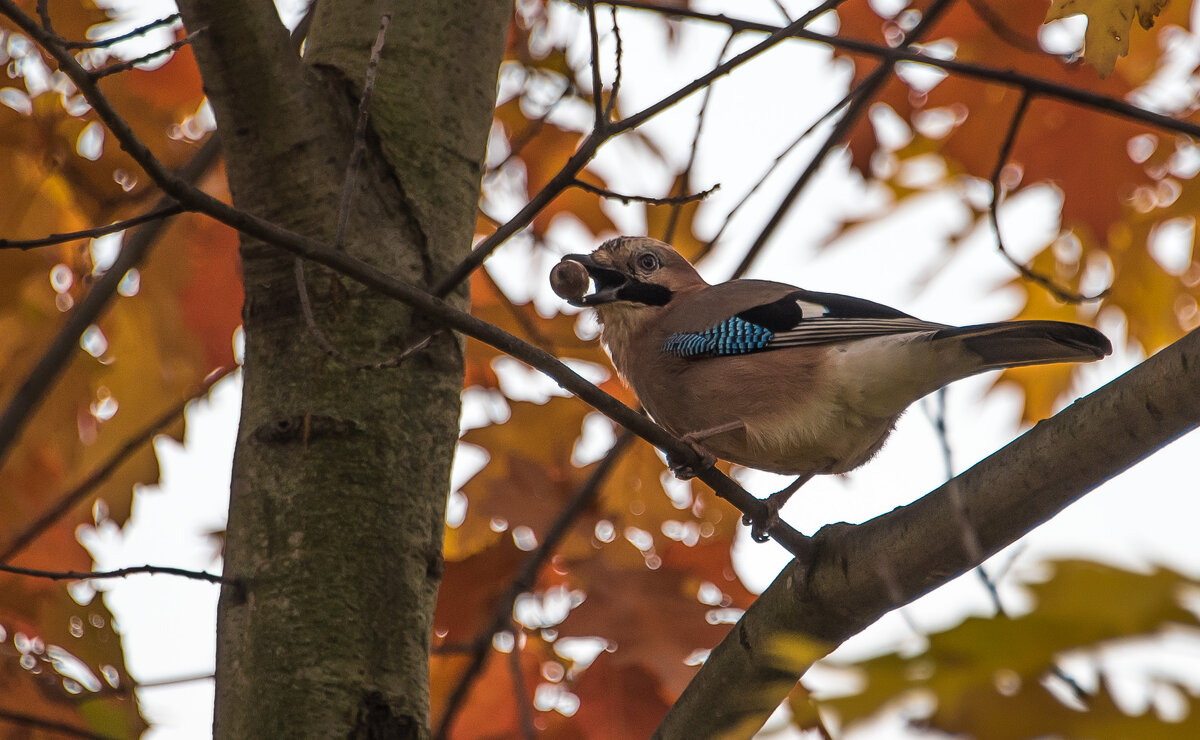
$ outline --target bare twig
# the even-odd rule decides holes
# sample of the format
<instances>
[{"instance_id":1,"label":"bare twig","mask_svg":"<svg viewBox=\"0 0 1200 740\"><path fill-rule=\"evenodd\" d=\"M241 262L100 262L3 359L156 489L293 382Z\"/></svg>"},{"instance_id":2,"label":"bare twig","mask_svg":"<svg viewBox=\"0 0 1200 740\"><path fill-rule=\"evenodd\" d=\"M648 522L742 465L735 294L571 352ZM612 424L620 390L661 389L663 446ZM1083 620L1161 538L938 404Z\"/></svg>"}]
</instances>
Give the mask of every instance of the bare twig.
<instances>
[{"instance_id":1,"label":"bare twig","mask_svg":"<svg viewBox=\"0 0 1200 740\"><path fill-rule=\"evenodd\" d=\"M144 565L127 567L109 571L55 571L27 568L0 563L0 572L52 580L88 580L122 578L137 574L150 574L171 575L214 583L234 585L236 582L205 571L196 571L180 568L165 566Z\"/></svg>"},{"instance_id":2,"label":"bare twig","mask_svg":"<svg viewBox=\"0 0 1200 740\"><path fill-rule=\"evenodd\" d=\"M623 43L617 16L617 9L614 5L610 6L612 27L615 40L615 74L610 94L603 113L604 120L609 120L616 106L618 96L622 78L623 52Z\"/></svg>"},{"instance_id":3,"label":"bare twig","mask_svg":"<svg viewBox=\"0 0 1200 740\"><path fill-rule=\"evenodd\" d=\"M592 158L601 145L614 136L637 127L650 118L773 47L785 39L794 35L824 9L820 8L808 13L785 28L778 29L761 42L723 63L657 102L619 121L606 124L603 131L594 128L560 170L519 212L490 236L479 243L471 253L437 284L433 292L436 297L445 297L490 256L497 247L530 223L534 216L571 184L581 170ZM13 0L0 0L1 7Z\"/></svg>"},{"instance_id":4,"label":"bare twig","mask_svg":"<svg viewBox=\"0 0 1200 740\"><path fill-rule=\"evenodd\" d=\"M77 504L89 496L96 488L107 480L115 470L169 425L181 418L188 404L207 393L215 383L232 372L234 368L223 368L207 378L200 391L166 411L141 430L133 435L104 462L85 477L79 484L63 495L47 510L36 519L24 527L0 552L0 562L7 562L18 554Z\"/></svg>"},{"instance_id":5,"label":"bare twig","mask_svg":"<svg viewBox=\"0 0 1200 740\"><path fill-rule=\"evenodd\" d=\"M377 370L399 366L409 357L427 347L436 336L444 331L444 329L438 329L411 343L397 356L372 363L364 363L355 367L360 370Z\"/></svg>"},{"instance_id":6,"label":"bare twig","mask_svg":"<svg viewBox=\"0 0 1200 740\"><path fill-rule=\"evenodd\" d=\"M864 78L850 90L833 106L824 113L798 136L777 156L753 185L724 217L716 234L706 243L699 256L707 255L721 238L735 216L751 199L754 195L765 183L770 176L795 149L820 126L835 115L859 95L869 78Z\"/></svg>"},{"instance_id":7,"label":"bare twig","mask_svg":"<svg viewBox=\"0 0 1200 740\"><path fill-rule=\"evenodd\" d=\"M1040 94L1169 130L1200 138L1200 125L1143 109L1123 101L1007 70L937 58L904 47L892 48L858 40L826 35L807 30L803 26L828 8L823 5L783 29L771 25L700 12L676 6L668 7L636 0L605 0L609 4L655 12L671 17L689 18L723 24L735 30L752 30L771 34L768 38L638 113L609 125L608 137L588 136L556 176L513 217L488 238L480 242L468 257L437 284L434 293L441 298L450 293L501 244L528 224L536 214L565 188L607 139L636 127L646 120L788 37L800 38L825 43L837 48L890 61L913 61L972 78L1020 87ZM0 0L1 7L12 0Z\"/></svg>"},{"instance_id":8,"label":"bare twig","mask_svg":"<svg viewBox=\"0 0 1200 740\"><path fill-rule=\"evenodd\" d=\"M943 387L935 395L936 400L935 409L931 417L940 444L947 483L954 512L960 527L960 534L967 553L972 559L980 560L980 564L974 569L988 593L997 615L1006 615L995 583L985 569L978 534L970 522L965 504L957 488L953 484L955 473L952 450L950 445L946 413L947 388Z\"/></svg>"},{"instance_id":9,"label":"bare twig","mask_svg":"<svg viewBox=\"0 0 1200 740\"><path fill-rule=\"evenodd\" d=\"M60 38L54 30L48 8L48 0L37 0L36 5L36 11L41 21L42 27L46 32L53 35L57 38Z\"/></svg>"},{"instance_id":10,"label":"bare twig","mask_svg":"<svg viewBox=\"0 0 1200 740\"><path fill-rule=\"evenodd\" d=\"M509 671L513 686L513 698L516 708L522 735L525 740L533 740L536 736L531 707L531 699L526 688L520 656L520 640L521 636L519 624L510 618L510 628L513 632L514 638L513 648L508 655Z\"/></svg>"},{"instance_id":11,"label":"bare twig","mask_svg":"<svg viewBox=\"0 0 1200 740\"><path fill-rule=\"evenodd\" d=\"M163 679L159 679L147 681L138 681L135 687L139 689L165 687L210 680L214 680L216 676L212 673L199 674Z\"/></svg>"},{"instance_id":12,"label":"bare twig","mask_svg":"<svg viewBox=\"0 0 1200 740\"><path fill-rule=\"evenodd\" d=\"M711 85L705 88L701 102L688 160L679 178L679 194L683 195L690 184L692 171L694 167L698 150L698 145L703 129L715 85ZM665 242L672 243L683 204L673 204L662 237ZM726 39L717 56L717 65L722 62L736 35L732 32ZM696 259L705 256L702 252Z\"/></svg>"},{"instance_id":13,"label":"bare twig","mask_svg":"<svg viewBox=\"0 0 1200 740\"><path fill-rule=\"evenodd\" d=\"M519 132L512 132L509 139L509 152L501 162L489 169L486 175L491 175L502 170L511 160L519 156L526 145L530 143L544 127L549 118L562 102L568 98L575 90L572 80L567 79L565 86L556 99L536 119L529 121L529 125Z\"/></svg>"},{"instance_id":14,"label":"bare twig","mask_svg":"<svg viewBox=\"0 0 1200 740\"><path fill-rule=\"evenodd\" d=\"M64 45L67 49L78 50L101 48L105 48L127 40L141 36L156 28L174 24L180 20L180 15L176 13L166 17L153 21L138 27L126 33L109 38L90 41L67 41Z\"/></svg>"},{"instance_id":15,"label":"bare twig","mask_svg":"<svg viewBox=\"0 0 1200 740\"><path fill-rule=\"evenodd\" d=\"M0 468L27 421L67 364L79 349L79 340L85 330L95 322L115 295L124 275L143 261L163 228L163 221L159 220L141 226L128 237L112 266L96 281L86 296L75 305L62 328L24 379L0 416ZM215 134L200 148L187 165L171 177L187 183L197 180L216 160L219 149L219 143ZM175 205L175 199L167 197L160 200L156 208ZM0 0L1 7L12 0Z\"/></svg>"},{"instance_id":16,"label":"bare twig","mask_svg":"<svg viewBox=\"0 0 1200 740\"><path fill-rule=\"evenodd\" d=\"M378 66L392 13L384 13L381 17L379 30L371 50L365 76L363 91L360 98L353 144L345 175L340 198L336 231L333 247L338 250L343 248L358 170L366 151L366 138L371 99L373 94ZM297 257L294 261L294 275L298 296L306 326L317 345L332 358L344 364L353 364L333 344L317 324L306 282L303 260Z\"/></svg>"},{"instance_id":17,"label":"bare twig","mask_svg":"<svg viewBox=\"0 0 1200 740\"><path fill-rule=\"evenodd\" d=\"M307 329L315 342L330 357L344 364L352 364L331 342L317 324L313 310L306 282L304 260L296 257L293 262L293 273L296 284L299 301Z\"/></svg>"},{"instance_id":18,"label":"bare twig","mask_svg":"<svg viewBox=\"0 0 1200 740\"><path fill-rule=\"evenodd\" d=\"M858 93L848 105L844 113L781 202L749 248L733 274L734 278L743 276L773 235L800 194L816 174L829 152L844 141L866 111L874 95L889 80L896 61L884 58L879 65L858 87ZM921 40L938 21L954 0L936 0L925 12L919 22L905 38L901 49ZM835 8L842 0L827 0L821 7L822 12Z\"/></svg>"},{"instance_id":19,"label":"bare twig","mask_svg":"<svg viewBox=\"0 0 1200 740\"><path fill-rule=\"evenodd\" d=\"M469 650L471 660L447 700L446 707L439 725L433 734L434 738L446 738L473 684L481 674L486 660L492 651L492 640L494 635L510 627L512 620L512 609L518 597L532 588L536 582L538 573L558 547L578 518L591 504L633 439L633 434L627 430L621 432L613 445L597 465L587 480L577 489L541 539L538 546L525 561L505 595L496 603L491 623L471 644Z\"/></svg>"},{"instance_id":20,"label":"bare twig","mask_svg":"<svg viewBox=\"0 0 1200 740\"><path fill-rule=\"evenodd\" d=\"M706 198L721 187L718 184L697 193L678 196L658 197L620 194L591 184L581 180L574 180L572 186L600 196L606 198L618 200L626 204L633 202L641 202L653 205L682 205L702 200Z\"/></svg>"},{"instance_id":21,"label":"bare twig","mask_svg":"<svg viewBox=\"0 0 1200 740\"><path fill-rule=\"evenodd\" d=\"M897 612L908 628L915 635L922 636L926 633L917 624L908 610L904 609L905 603L902 590L892 565L885 555L874 561L875 569Z\"/></svg>"},{"instance_id":22,"label":"bare twig","mask_svg":"<svg viewBox=\"0 0 1200 740\"><path fill-rule=\"evenodd\" d=\"M72 232L51 234L42 238L23 240L13 240L0 238L0 249L28 249L58 244L79 239L94 238L121 231L153 221L166 218L183 213L185 209L176 202L166 205L160 205L141 215L106 225Z\"/></svg>"},{"instance_id":23,"label":"bare twig","mask_svg":"<svg viewBox=\"0 0 1200 740\"><path fill-rule=\"evenodd\" d=\"M353 146L347 167L340 200L334 247L340 249L343 245L357 173L366 152L366 138L371 99L373 95L378 66L391 18L391 12L381 15L379 31L371 50L365 74L363 91L359 103Z\"/></svg>"},{"instance_id":24,"label":"bare twig","mask_svg":"<svg viewBox=\"0 0 1200 740\"><path fill-rule=\"evenodd\" d=\"M193 32L161 49L156 50L136 58L113 64L92 71L91 75L97 80L107 76L131 70L137 66L174 52L191 43L196 36L204 32L204 27Z\"/></svg>"},{"instance_id":25,"label":"bare twig","mask_svg":"<svg viewBox=\"0 0 1200 740\"><path fill-rule=\"evenodd\" d=\"M719 14L711 14L675 6L668 7L638 0L604 0L612 4L653 12L670 17L687 18L720 24L741 31L755 31L772 34L786 29L789 36L822 43L847 52L893 61L909 61L944 70L949 73L1027 90L1040 96L1103 112L1165 130L1200 138L1200 124L1145 109L1119 99L1005 69L929 56L923 50L884 46L856 39L821 34L793 24L783 29L769 24L733 18Z\"/></svg>"},{"instance_id":26,"label":"bare twig","mask_svg":"<svg viewBox=\"0 0 1200 740\"><path fill-rule=\"evenodd\" d=\"M1093 296L1088 296L1061 286L1051 278L1018 261L1007 249L1003 241L998 219L998 209L1002 194L1000 179L1002 171L1010 156L1015 139L1033 96L1029 90L1025 90L1012 118L990 179L992 191L989 207L989 216L996 238L997 247L1002 256L1025 278L1039 285L1063 302L1076 304L1098 300L1109 294L1108 288Z\"/></svg>"},{"instance_id":27,"label":"bare twig","mask_svg":"<svg viewBox=\"0 0 1200 740\"><path fill-rule=\"evenodd\" d=\"M591 68L592 94L594 113L594 130L602 131L607 127L608 121L605 115L605 106L603 100L603 89L599 64L600 58L598 32L595 9L595 0L587 0L586 6L591 47Z\"/></svg>"}]
</instances>

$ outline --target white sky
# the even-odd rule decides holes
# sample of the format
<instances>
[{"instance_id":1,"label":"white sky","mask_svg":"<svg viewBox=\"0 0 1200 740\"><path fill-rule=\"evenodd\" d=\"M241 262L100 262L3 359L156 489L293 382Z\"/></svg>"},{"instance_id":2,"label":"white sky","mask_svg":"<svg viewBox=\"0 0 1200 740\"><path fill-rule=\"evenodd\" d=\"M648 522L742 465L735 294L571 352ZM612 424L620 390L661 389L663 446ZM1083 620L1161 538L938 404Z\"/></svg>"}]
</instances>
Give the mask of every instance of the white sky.
<instances>
[{"instance_id":1,"label":"white sky","mask_svg":"<svg viewBox=\"0 0 1200 740\"><path fill-rule=\"evenodd\" d=\"M950 198L936 197L883 226L862 229L833 249L818 253L834 225L833 219L870 200L835 158L797 204L751 275L789 281L808 288L868 297L928 319L959 324L1006 318L1018 309L1018 297L998 289L1012 274L983 232L972 234L952 256L941 252L940 237L965 225L965 211ZM1048 558L1081 556L1129 567L1160 563L1200 576L1200 553L1193 524L1200 519L1194 471L1200 452L1200 435L1190 435L1097 490L993 560L1018 576L1038 572L1037 563ZM121 533L112 528L82 536L101 569L148 563L214 571L215 546L207 532L223 528L240 390L237 378L219 383L211 399L189 409L187 444L158 443L164 471L162 487L137 491L131 523ZM701 231L708 234L794 135L844 94L847 73L820 66L829 52L812 45L789 42L717 84L696 173L698 186L722 185L703 210ZM142 683L212 672L217 587L163 576L139 576L100 585L123 633L130 671ZM805 486L784 511L784 517L807 534L833 521L860 522L915 499L943 482L941 452L932 427L919 403L904 417L881 455L847 477L817 479ZM637 23L635 13L621 12L625 56L622 110L633 112L710 68L725 37L719 29L689 23L680 56L665 55L661 26ZM984 393L994 378L990 375L960 382L950 389L948 423L958 471L1000 448L1016 434L1019 400L1012 392ZM212 681L204 680L139 691L154 740L210 738ZM709 280L723 280L807 159L811 143L788 161L726 233L727 250L704 265ZM905 608L908 621L927 631L948 628L970 613L991 613L990 603L975 576L964 577ZM1051 197L1014 198L1005 218L1006 239L1018 254L1037 246L1038 233L1052 227L1056 208ZM513 243L492 261L499 278L515 297L536 294L539 307L560 305L546 288L545 275L556 256L542 258L536 285L528 285L529 251ZM685 161L700 96L694 96L644 127L678 165ZM615 158L606 150L595 165L623 192L659 194L668 180L652 166ZM848 659L911 644L915 638L904 618L893 613L837 651ZM754 590L764 588L787 560L777 545L756 546L744 535L734 552L739 571ZM1079 392L1091 391L1138 363L1141 357L1119 349L1116 355L1087 368ZM1172 646L1173 668L1194 679L1200 675L1200 647ZM553 243L564 252L590 250L569 226L555 231ZM733 14L780 20L772 3L733 6ZM749 473L741 477L751 491L770 492L781 485L772 475ZM1011 574L1000 583L1006 604L1018 609L1026 603ZM1104 317L1100 327L1121 345L1125 329L1118 319ZM611 211L631 233L643 227L628 208ZM1144 672L1144 657L1120 654L1109 661ZM581 14L567 14L566 24L579 32ZM747 35L738 49L760 38Z\"/></svg>"}]
</instances>

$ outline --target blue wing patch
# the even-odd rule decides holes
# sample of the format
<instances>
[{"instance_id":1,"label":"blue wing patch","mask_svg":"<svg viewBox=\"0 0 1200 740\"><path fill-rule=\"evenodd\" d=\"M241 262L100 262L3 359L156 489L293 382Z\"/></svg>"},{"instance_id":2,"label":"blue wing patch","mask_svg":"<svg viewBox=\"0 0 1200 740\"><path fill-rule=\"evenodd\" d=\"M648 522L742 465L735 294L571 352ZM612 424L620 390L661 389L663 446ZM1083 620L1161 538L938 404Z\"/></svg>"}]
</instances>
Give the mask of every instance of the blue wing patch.
<instances>
[{"instance_id":1,"label":"blue wing patch","mask_svg":"<svg viewBox=\"0 0 1200 740\"><path fill-rule=\"evenodd\" d=\"M704 331L671 334L662 348L667 354L686 359L720 356L740 355L764 350L774 337L774 333L768 329L738 316L734 316Z\"/></svg>"}]
</instances>

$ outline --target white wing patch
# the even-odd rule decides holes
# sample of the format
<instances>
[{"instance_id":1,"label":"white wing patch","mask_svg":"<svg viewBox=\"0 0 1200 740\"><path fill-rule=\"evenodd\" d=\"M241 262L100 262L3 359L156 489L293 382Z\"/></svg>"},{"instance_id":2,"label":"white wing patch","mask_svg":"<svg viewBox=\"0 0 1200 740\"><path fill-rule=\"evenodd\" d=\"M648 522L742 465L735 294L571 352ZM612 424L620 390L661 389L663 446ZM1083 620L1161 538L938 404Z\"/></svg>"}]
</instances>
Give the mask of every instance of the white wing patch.
<instances>
[{"instance_id":1,"label":"white wing patch","mask_svg":"<svg viewBox=\"0 0 1200 740\"><path fill-rule=\"evenodd\" d=\"M799 299L795 302L801 310L801 315L803 319L809 319L827 316L829 312L828 306Z\"/></svg>"}]
</instances>

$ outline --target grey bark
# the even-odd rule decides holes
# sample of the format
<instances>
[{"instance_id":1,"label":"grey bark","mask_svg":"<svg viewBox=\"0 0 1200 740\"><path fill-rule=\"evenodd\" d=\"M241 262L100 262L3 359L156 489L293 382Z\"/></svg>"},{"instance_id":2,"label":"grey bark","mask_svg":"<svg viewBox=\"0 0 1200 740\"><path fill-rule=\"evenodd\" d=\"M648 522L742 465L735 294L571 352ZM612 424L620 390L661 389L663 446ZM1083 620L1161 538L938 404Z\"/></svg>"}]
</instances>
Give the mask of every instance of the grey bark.
<instances>
[{"instance_id":1,"label":"grey bark","mask_svg":"<svg viewBox=\"0 0 1200 740\"><path fill-rule=\"evenodd\" d=\"M359 369L353 365L389 359L430 333L430 323L406 306L310 265L306 280L318 326L349 362L330 357L314 342L301 313L291 254L243 237L245 356L245 390L234 467L224 573L240 585L223 589L219 607L215 733L216 738L348 737L427 737L429 733L429 641L441 560L445 502L457 429L462 371L462 343L444 332L398 367ZM235 206L332 244L368 56L384 12L393 13L374 92L368 153L357 180L344 247L347 253L411 283L430 286L469 251L484 152L510 5L482 0L467 3L323 2L312 26L304 60L298 56L270 1L183 0L180 4L188 30L206 29L193 44L221 133ZM463 307L465 290L450 298Z\"/></svg>"}]
</instances>

